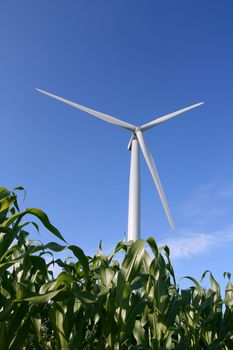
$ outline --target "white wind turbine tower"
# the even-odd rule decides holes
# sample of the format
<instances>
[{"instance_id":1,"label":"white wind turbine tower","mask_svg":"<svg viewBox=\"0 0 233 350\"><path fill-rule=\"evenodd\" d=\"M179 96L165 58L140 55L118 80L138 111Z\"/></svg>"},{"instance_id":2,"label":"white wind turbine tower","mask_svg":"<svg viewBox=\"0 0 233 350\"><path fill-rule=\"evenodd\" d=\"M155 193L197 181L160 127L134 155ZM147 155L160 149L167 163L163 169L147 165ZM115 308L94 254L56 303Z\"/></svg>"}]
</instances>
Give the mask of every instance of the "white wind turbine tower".
<instances>
[{"instance_id":1,"label":"white wind turbine tower","mask_svg":"<svg viewBox=\"0 0 233 350\"><path fill-rule=\"evenodd\" d=\"M153 159L147 147L144 139L143 132L168 120L203 104L205 102L198 103L160 117L148 123L141 126L136 126L116 118L75 103L53 94L37 88L36 90L42 93L58 100L98 118L110 123L127 129L132 132L128 148L131 152L130 176L129 187L128 221L128 241L140 239L140 175L139 152L139 145L143 154L151 174L156 186L164 209L168 220L172 228L174 228L174 224L161 182Z\"/></svg>"}]
</instances>

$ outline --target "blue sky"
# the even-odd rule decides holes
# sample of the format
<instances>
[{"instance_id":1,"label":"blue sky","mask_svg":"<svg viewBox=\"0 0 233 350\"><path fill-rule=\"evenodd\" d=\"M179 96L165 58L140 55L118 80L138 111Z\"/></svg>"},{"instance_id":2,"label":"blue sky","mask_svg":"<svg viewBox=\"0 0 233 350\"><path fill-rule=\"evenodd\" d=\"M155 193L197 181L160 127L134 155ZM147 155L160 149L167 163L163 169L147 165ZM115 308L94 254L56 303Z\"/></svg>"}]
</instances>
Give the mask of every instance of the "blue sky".
<instances>
[{"instance_id":1,"label":"blue sky","mask_svg":"<svg viewBox=\"0 0 233 350\"><path fill-rule=\"evenodd\" d=\"M127 131L105 123L40 94L33 89L38 87L135 124L143 124L162 115L204 100L204 106L148 131L145 136L156 163L176 225L176 231L171 231L146 164L141 157L142 207L142 237L154 236L159 244L169 244L178 277L189 274L199 279L203 270L210 269L219 279L222 272L232 269L233 231L233 176L232 159L233 139L232 135L233 47L233 4L231 0L220 1L186 0L168 1L106 1L46 1L34 2L27 0L21 2L0 2L0 24L1 156L1 184L12 188L18 185L24 186L29 194L24 205L43 208L69 242L79 245L88 253L93 254L101 238L106 253L122 238L127 230L128 180L130 155L126 148L131 134ZM44 241L52 239L45 232L42 236Z\"/></svg>"}]
</instances>

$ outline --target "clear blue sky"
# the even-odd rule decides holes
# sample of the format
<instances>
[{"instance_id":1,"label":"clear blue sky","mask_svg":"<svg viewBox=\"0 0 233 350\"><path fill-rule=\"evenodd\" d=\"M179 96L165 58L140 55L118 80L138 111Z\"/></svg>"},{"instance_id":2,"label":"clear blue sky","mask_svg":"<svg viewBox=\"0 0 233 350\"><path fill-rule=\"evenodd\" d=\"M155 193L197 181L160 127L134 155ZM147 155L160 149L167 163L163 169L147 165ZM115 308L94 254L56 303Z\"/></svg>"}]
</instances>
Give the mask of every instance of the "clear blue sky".
<instances>
[{"instance_id":1,"label":"clear blue sky","mask_svg":"<svg viewBox=\"0 0 233 350\"><path fill-rule=\"evenodd\" d=\"M204 100L205 105L149 131L145 135L151 152L155 159L177 228L174 232L170 229L145 162L141 158L142 182L142 237L154 236L159 244L166 243L170 245L176 270L178 276L190 274L198 278L204 270L209 269L219 278L222 272L232 269L233 233L233 171L232 164L233 136L232 94L233 88L233 0L215 1L192 0L162 1L128 1L124 0L80 1L2 1L0 5L0 15L1 165L1 184L12 188L19 184L27 189L28 194L25 206L36 206L44 209L69 242L79 245L88 253L93 254L101 238L107 253L127 232L128 177L130 156L127 147L130 135L127 131L105 123L36 92L33 87L39 87L103 112L113 115L134 124L143 124L159 116ZM45 232L42 239L46 241L51 239Z\"/></svg>"}]
</instances>

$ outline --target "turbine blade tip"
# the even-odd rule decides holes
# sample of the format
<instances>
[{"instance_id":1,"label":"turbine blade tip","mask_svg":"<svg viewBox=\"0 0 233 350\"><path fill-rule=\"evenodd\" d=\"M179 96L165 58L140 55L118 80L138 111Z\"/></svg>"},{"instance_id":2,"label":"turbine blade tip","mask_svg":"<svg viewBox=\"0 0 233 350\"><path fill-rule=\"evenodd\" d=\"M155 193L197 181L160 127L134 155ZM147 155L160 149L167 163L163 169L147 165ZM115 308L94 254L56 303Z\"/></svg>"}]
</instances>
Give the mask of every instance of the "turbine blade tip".
<instances>
[{"instance_id":1,"label":"turbine blade tip","mask_svg":"<svg viewBox=\"0 0 233 350\"><path fill-rule=\"evenodd\" d=\"M35 90L39 92L43 92L43 90L39 88L35 88Z\"/></svg>"}]
</instances>

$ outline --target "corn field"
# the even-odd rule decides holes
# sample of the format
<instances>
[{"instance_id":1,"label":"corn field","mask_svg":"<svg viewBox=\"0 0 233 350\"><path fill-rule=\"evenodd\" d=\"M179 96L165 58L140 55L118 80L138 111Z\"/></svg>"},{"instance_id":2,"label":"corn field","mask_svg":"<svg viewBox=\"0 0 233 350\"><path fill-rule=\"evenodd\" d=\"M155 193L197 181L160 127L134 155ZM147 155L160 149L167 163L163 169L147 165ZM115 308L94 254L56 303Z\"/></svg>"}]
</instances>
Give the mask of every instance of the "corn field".
<instances>
[{"instance_id":1,"label":"corn field","mask_svg":"<svg viewBox=\"0 0 233 350\"><path fill-rule=\"evenodd\" d=\"M225 295L221 297L220 286L209 271L204 272L202 278L209 278L209 290L204 288L192 277L186 276L190 281L190 287L186 289L179 289L170 259L168 247L158 248L154 238L126 243L122 241L117 244L112 254L106 257L102 252L101 243L95 257L86 256L80 247L73 245L67 245L62 235L50 222L46 214L41 209L31 208L20 211L17 200L16 192L23 190L20 186L12 191L2 187L0 193L0 350L34 349L91 350L166 349L233 349L233 286L230 281L230 273L224 273L227 280ZM29 231L34 228L39 231L43 227L60 240L60 244L53 242L42 244L31 239ZM65 249L72 260L64 260L54 257ZM57 265L60 269L60 273L54 277L54 270ZM124 258L116 259L120 252Z\"/></svg>"}]
</instances>

